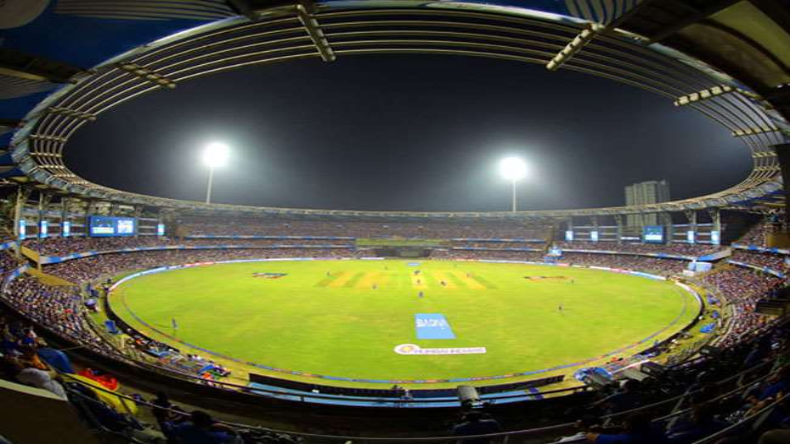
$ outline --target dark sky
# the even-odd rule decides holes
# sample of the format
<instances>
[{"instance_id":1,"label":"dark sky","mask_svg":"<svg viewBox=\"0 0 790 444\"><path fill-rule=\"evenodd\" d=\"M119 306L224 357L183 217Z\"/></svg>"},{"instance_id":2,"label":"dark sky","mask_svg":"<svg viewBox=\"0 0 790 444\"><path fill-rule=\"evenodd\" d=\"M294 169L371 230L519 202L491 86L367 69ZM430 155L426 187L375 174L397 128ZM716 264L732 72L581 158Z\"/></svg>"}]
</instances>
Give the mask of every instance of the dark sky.
<instances>
[{"instance_id":1,"label":"dark sky","mask_svg":"<svg viewBox=\"0 0 790 444\"><path fill-rule=\"evenodd\" d=\"M204 199L207 171L200 161L202 145L212 140L225 141L232 149L230 164L215 175L214 201L224 203L314 208L429 211L508 210L511 186L497 175L497 160L506 155L524 156L534 173L520 185L520 207L527 210L623 205L623 186L640 180L668 179L675 199L721 190L740 181L750 171L748 150L721 128L692 110L675 108L667 99L615 82L566 71L551 73L539 66L513 62L445 56L393 55L342 58L330 65L315 60L243 69L179 84L175 90L152 93L119 106L77 132L68 145L67 166L96 183L134 192L192 200Z\"/></svg>"}]
</instances>

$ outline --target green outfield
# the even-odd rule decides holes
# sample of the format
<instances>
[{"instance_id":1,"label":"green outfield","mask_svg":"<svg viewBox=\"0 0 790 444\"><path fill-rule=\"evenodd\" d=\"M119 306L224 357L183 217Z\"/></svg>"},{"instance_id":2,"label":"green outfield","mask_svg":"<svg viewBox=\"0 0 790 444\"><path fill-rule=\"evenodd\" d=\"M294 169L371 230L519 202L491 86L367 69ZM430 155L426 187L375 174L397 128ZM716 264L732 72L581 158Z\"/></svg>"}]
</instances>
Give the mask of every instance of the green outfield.
<instances>
[{"instance_id":1,"label":"green outfield","mask_svg":"<svg viewBox=\"0 0 790 444\"><path fill-rule=\"evenodd\" d=\"M693 320L700 306L694 297L673 284L629 275L579 268L469 262L423 261L417 265L403 260L303 261L220 264L176 270L134 278L117 288L109 298L114 311L132 325L160 340L174 342L172 338L247 362L314 374L376 380L424 380L484 377L542 370L595 358L643 340L659 332L659 340L676 332ZM423 349L485 347L485 353L440 355L405 355L394 352L396 345L413 344ZM422 331L452 332L454 339L419 339L415 319L415 314L441 315L447 324L427 324ZM653 339L620 354L626 355L653 343ZM290 375L250 368L246 370L283 377ZM533 380L558 371L520 377ZM173 318L178 328L172 329Z\"/></svg>"}]
</instances>

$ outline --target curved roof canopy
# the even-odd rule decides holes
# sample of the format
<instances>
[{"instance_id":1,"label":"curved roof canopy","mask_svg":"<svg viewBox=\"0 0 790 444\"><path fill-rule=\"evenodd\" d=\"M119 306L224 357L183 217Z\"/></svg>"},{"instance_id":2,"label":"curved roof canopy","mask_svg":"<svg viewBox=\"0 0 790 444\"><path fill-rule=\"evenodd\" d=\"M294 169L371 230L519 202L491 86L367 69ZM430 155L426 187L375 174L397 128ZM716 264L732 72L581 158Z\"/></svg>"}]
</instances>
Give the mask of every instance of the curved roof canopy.
<instances>
[{"instance_id":1,"label":"curved roof canopy","mask_svg":"<svg viewBox=\"0 0 790 444\"><path fill-rule=\"evenodd\" d=\"M98 185L77 176L62 161L71 134L119 104L145 93L164 93L191 79L230 69L308 58L320 58L326 62L353 55L392 53L449 54L496 58L545 65L549 70L568 69L618 81L659 94L679 106L692 107L725 127L751 151L754 168L749 177L735 187L707 196L647 206L573 210L519 212L516 216L553 217L692 210L714 207L746 206L775 201L782 187L774 146L788 142L790 109L790 13L780 0L469 0L465 1L383 0L143 0L129 1L51 0L5 0L0 7L0 144L10 146L0 157L0 175L7 183L33 181L37 186L65 194L140 205L175 208L301 214L515 217L510 213L420 213L308 210L205 204L135 194Z\"/></svg>"}]
</instances>

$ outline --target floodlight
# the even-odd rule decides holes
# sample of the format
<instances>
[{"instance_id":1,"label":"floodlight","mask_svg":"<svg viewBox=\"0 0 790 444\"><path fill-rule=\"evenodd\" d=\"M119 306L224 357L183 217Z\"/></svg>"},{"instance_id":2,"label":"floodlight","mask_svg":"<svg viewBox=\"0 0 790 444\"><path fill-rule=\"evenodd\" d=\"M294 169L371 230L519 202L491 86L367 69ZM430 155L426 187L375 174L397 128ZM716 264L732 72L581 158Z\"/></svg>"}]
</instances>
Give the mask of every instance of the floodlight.
<instances>
[{"instance_id":1,"label":"floodlight","mask_svg":"<svg viewBox=\"0 0 790 444\"><path fill-rule=\"evenodd\" d=\"M501 160L500 165L500 172L504 178L514 181L522 179L526 176L527 170L526 163L521 158L513 157L509 157Z\"/></svg>"},{"instance_id":2,"label":"floodlight","mask_svg":"<svg viewBox=\"0 0 790 444\"><path fill-rule=\"evenodd\" d=\"M229 150L228 146L226 144L218 142L212 142L206 146L203 156L204 163L211 168L220 167L224 166L227 162Z\"/></svg>"}]
</instances>

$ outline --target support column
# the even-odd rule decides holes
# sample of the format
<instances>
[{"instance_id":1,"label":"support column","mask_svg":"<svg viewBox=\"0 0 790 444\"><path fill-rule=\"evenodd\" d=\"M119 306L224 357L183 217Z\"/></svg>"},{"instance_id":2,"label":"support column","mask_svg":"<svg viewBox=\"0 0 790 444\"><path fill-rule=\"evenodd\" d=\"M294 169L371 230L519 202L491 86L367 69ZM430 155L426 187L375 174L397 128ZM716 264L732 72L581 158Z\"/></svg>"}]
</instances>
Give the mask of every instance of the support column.
<instances>
[{"instance_id":1,"label":"support column","mask_svg":"<svg viewBox=\"0 0 790 444\"><path fill-rule=\"evenodd\" d=\"M137 237L139 232L139 220L142 215L144 207L141 205L136 205L134 206L135 228L135 232L134 236Z\"/></svg>"},{"instance_id":2,"label":"support column","mask_svg":"<svg viewBox=\"0 0 790 444\"><path fill-rule=\"evenodd\" d=\"M721 227L721 214L719 208L708 208L707 211L711 218L713 225L713 230L718 232L719 238L719 243L720 245L722 236Z\"/></svg>"},{"instance_id":3,"label":"support column","mask_svg":"<svg viewBox=\"0 0 790 444\"><path fill-rule=\"evenodd\" d=\"M685 210L684 213L688 221L689 226L689 230L694 232L694 241L696 244L697 234L697 212L694 210Z\"/></svg>"},{"instance_id":4,"label":"support column","mask_svg":"<svg viewBox=\"0 0 790 444\"><path fill-rule=\"evenodd\" d=\"M618 244L622 244L623 226L623 222L624 216L620 214L613 215L617 227L616 232L617 239L616 240Z\"/></svg>"},{"instance_id":5,"label":"support column","mask_svg":"<svg viewBox=\"0 0 790 444\"><path fill-rule=\"evenodd\" d=\"M591 219L591 224L593 228L591 231L595 231L597 233L598 239L600 239L599 222L599 220L597 216L591 216L590 221ZM592 242L592 235L590 235L590 239Z\"/></svg>"},{"instance_id":6,"label":"support column","mask_svg":"<svg viewBox=\"0 0 790 444\"><path fill-rule=\"evenodd\" d=\"M671 213L667 212L668 213L660 213L659 217L662 219L662 224L666 227L665 230L666 234L667 244L672 244L674 241L674 233L673 222Z\"/></svg>"},{"instance_id":7,"label":"support column","mask_svg":"<svg viewBox=\"0 0 790 444\"><path fill-rule=\"evenodd\" d=\"M14 211L14 234L17 240L20 234L19 225L21 220L24 207L31 193L31 189L26 187L20 186L17 190L16 201Z\"/></svg>"},{"instance_id":8,"label":"support column","mask_svg":"<svg viewBox=\"0 0 790 444\"><path fill-rule=\"evenodd\" d=\"M42 222L46 220L46 216L45 213L52 199L52 195L45 192L39 192L38 213L38 227L37 225L38 233L38 237L41 238L41 230Z\"/></svg>"},{"instance_id":9,"label":"support column","mask_svg":"<svg viewBox=\"0 0 790 444\"><path fill-rule=\"evenodd\" d=\"M574 227L573 221L573 217L569 217L567 220L566 229L567 230L573 231ZM566 241L566 237L564 232L562 237L563 241ZM573 241L575 241L575 232L574 235Z\"/></svg>"},{"instance_id":10,"label":"support column","mask_svg":"<svg viewBox=\"0 0 790 444\"><path fill-rule=\"evenodd\" d=\"M69 203L70 199L66 197L61 197L61 215L60 236L63 237L64 235L64 227L66 222L70 222L69 219Z\"/></svg>"}]
</instances>

